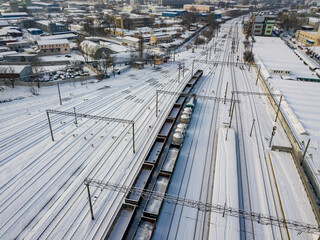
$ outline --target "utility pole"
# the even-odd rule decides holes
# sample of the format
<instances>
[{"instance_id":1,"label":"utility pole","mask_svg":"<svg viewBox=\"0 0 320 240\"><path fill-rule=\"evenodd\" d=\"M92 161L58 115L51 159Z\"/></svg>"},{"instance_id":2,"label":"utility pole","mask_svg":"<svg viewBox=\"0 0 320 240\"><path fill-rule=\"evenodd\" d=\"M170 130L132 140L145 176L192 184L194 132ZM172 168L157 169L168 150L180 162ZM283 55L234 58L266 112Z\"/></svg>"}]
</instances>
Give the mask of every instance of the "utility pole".
<instances>
[{"instance_id":1,"label":"utility pole","mask_svg":"<svg viewBox=\"0 0 320 240\"><path fill-rule=\"evenodd\" d=\"M254 85L257 85L258 81L260 75L261 65L259 65L258 73L256 81L256 84Z\"/></svg>"},{"instance_id":2,"label":"utility pole","mask_svg":"<svg viewBox=\"0 0 320 240\"><path fill-rule=\"evenodd\" d=\"M89 203L91 215L92 220L94 220L93 210L92 206L91 197L89 186L89 183L86 184L87 190Z\"/></svg>"},{"instance_id":3,"label":"utility pole","mask_svg":"<svg viewBox=\"0 0 320 240\"><path fill-rule=\"evenodd\" d=\"M253 119L253 121L250 133L250 138L252 135L253 129L255 121L255 119Z\"/></svg>"},{"instance_id":4,"label":"utility pole","mask_svg":"<svg viewBox=\"0 0 320 240\"><path fill-rule=\"evenodd\" d=\"M227 81L226 87L224 99L224 105L226 103L227 91L228 87L228 83Z\"/></svg>"},{"instance_id":5,"label":"utility pole","mask_svg":"<svg viewBox=\"0 0 320 240\"><path fill-rule=\"evenodd\" d=\"M279 102L277 111L275 121L276 123L280 109L281 101L282 101L282 97L281 95Z\"/></svg>"},{"instance_id":6,"label":"utility pole","mask_svg":"<svg viewBox=\"0 0 320 240\"><path fill-rule=\"evenodd\" d=\"M54 140L54 138L52 128L50 119L49 114L47 111L47 115L49 126L52 139L53 142Z\"/></svg>"},{"instance_id":7,"label":"utility pole","mask_svg":"<svg viewBox=\"0 0 320 240\"><path fill-rule=\"evenodd\" d=\"M57 83L58 91L60 103L61 106L62 104L62 102L60 90L59 83Z\"/></svg>"},{"instance_id":8,"label":"utility pole","mask_svg":"<svg viewBox=\"0 0 320 240\"><path fill-rule=\"evenodd\" d=\"M229 112L229 118L231 115L232 105L234 96L234 92L232 90L232 95L231 100Z\"/></svg>"},{"instance_id":9,"label":"utility pole","mask_svg":"<svg viewBox=\"0 0 320 240\"><path fill-rule=\"evenodd\" d=\"M132 127L133 141L133 153L135 153L135 134L134 127L134 123L132 123Z\"/></svg>"},{"instance_id":10,"label":"utility pole","mask_svg":"<svg viewBox=\"0 0 320 240\"><path fill-rule=\"evenodd\" d=\"M185 65L183 62L183 70L182 74L183 72L182 77L184 78Z\"/></svg>"},{"instance_id":11,"label":"utility pole","mask_svg":"<svg viewBox=\"0 0 320 240\"><path fill-rule=\"evenodd\" d=\"M273 129L270 140L269 145L269 147L271 147L272 141L275 134L275 132L277 128L278 127L274 126Z\"/></svg>"},{"instance_id":12,"label":"utility pole","mask_svg":"<svg viewBox=\"0 0 320 240\"><path fill-rule=\"evenodd\" d=\"M310 139L309 138L305 149L303 155L301 159L300 164L302 164L306 154L308 148L310 143Z\"/></svg>"},{"instance_id":13,"label":"utility pole","mask_svg":"<svg viewBox=\"0 0 320 240\"><path fill-rule=\"evenodd\" d=\"M206 52L206 63L207 65L208 53L208 49Z\"/></svg>"},{"instance_id":14,"label":"utility pole","mask_svg":"<svg viewBox=\"0 0 320 240\"><path fill-rule=\"evenodd\" d=\"M229 128L231 127L233 115L235 106L235 102L234 101L232 111L230 119Z\"/></svg>"},{"instance_id":15,"label":"utility pole","mask_svg":"<svg viewBox=\"0 0 320 240\"><path fill-rule=\"evenodd\" d=\"M74 111L75 119L75 123L77 126L77 121L76 108L74 106Z\"/></svg>"},{"instance_id":16,"label":"utility pole","mask_svg":"<svg viewBox=\"0 0 320 240\"><path fill-rule=\"evenodd\" d=\"M156 118L158 115L158 93L156 90Z\"/></svg>"},{"instance_id":17,"label":"utility pole","mask_svg":"<svg viewBox=\"0 0 320 240\"><path fill-rule=\"evenodd\" d=\"M179 65L178 70L179 70L178 77L178 81L180 84L180 71L181 67L179 62L179 64L178 67Z\"/></svg>"},{"instance_id":18,"label":"utility pole","mask_svg":"<svg viewBox=\"0 0 320 240\"><path fill-rule=\"evenodd\" d=\"M194 59L192 62L192 74L191 74L193 77L194 65Z\"/></svg>"},{"instance_id":19,"label":"utility pole","mask_svg":"<svg viewBox=\"0 0 320 240\"><path fill-rule=\"evenodd\" d=\"M175 47L174 50L174 55L173 62L175 62Z\"/></svg>"}]
</instances>

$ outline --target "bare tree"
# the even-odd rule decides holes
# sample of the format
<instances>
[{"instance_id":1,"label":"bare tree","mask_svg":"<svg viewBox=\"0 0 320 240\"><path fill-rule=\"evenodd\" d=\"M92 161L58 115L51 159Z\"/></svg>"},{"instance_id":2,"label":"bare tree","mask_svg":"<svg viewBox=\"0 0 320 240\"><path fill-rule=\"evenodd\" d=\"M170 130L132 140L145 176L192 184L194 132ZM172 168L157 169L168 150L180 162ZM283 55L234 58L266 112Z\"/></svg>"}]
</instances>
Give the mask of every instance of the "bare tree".
<instances>
[{"instance_id":1,"label":"bare tree","mask_svg":"<svg viewBox=\"0 0 320 240\"><path fill-rule=\"evenodd\" d=\"M115 76L115 71L116 61L116 57L117 56L114 55L110 56L111 63L113 70L112 70L114 78Z\"/></svg>"},{"instance_id":2,"label":"bare tree","mask_svg":"<svg viewBox=\"0 0 320 240\"><path fill-rule=\"evenodd\" d=\"M106 54L105 53L102 59L101 58L100 71L102 72L103 76L107 76L108 72L108 69L112 64L110 56Z\"/></svg>"},{"instance_id":3,"label":"bare tree","mask_svg":"<svg viewBox=\"0 0 320 240\"><path fill-rule=\"evenodd\" d=\"M8 69L9 76L10 75L13 77L9 77L9 79L11 83L12 88L14 88L15 84L14 86L16 78L14 77L15 71L15 70L11 65Z\"/></svg>"},{"instance_id":4,"label":"bare tree","mask_svg":"<svg viewBox=\"0 0 320 240\"><path fill-rule=\"evenodd\" d=\"M45 71L44 68L39 65L40 62L39 59L35 59L37 60L32 61L30 65L31 65L33 74L34 74L33 77L34 81L38 82L37 83L38 88L40 88L40 82L41 76L44 72Z\"/></svg>"},{"instance_id":5,"label":"bare tree","mask_svg":"<svg viewBox=\"0 0 320 240\"><path fill-rule=\"evenodd\" d=\"M130 61L131 63L136 61L137 59L137 55L135 50L134 49L130 49Z\"/></svg>"},{"instance_id":6,"label":"bare tree","mask_svg":"<svg viewBox=\"0 0 320 240\"><path fill-rule=\"evenodd\" d=\"M81 40L77 40L77 43L79 47L78 48L79 51L83 57L85 61L86 64L88 61L89 45L87 43L81 44L82 41Z\"/></svg>"},{"instance_id":7,"label":"bare tree","mask_svg":"<svg viewBox=\"0 0 320 240\"><path fill-rule=\"evenodd\" d=\"M8 70L7 67L3 66L0 68L1 79L2 78L6 87L7 85L7 81L6 81L8 76L7 76L6 72L7 74Z\"/></svg>"}]
</instances>

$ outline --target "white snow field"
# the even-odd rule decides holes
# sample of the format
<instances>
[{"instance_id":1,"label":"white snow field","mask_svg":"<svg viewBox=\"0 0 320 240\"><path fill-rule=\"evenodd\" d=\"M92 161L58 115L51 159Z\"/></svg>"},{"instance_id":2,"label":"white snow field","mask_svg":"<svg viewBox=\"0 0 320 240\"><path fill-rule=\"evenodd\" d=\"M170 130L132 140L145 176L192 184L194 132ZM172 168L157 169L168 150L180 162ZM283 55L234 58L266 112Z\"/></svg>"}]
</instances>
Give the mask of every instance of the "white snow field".
<instances>
[{"instance_id":1,"label":"white snow field","mask_svg":"<svg viewBox=\"0 0 320 240\"><path fill-rule=\"evenodd\" d=\"M218 134L217 152L216 161L216 171L224 174L215 174L212 198L212 203L221 205L225 205L234 208L239 209L238 188L238 184L237 171L237 167L236 138L234 129L220 128ZM240 239L240 228L239 219L232 216L224 215L226 216L219 215L212 212L211 214L210 225L209 239Z\"/></svg>"},{"instance_id":2,"label":"white snow field","mask_svg":"<svg viewBox=\"0 0 320 240\"><path fill-rule=\"evenodd\" d=\"M277 180L273 175L271 162L267 154L272 151L269 145L272 128L277 127L276 135L271 144L287 147L291 146L280 124L274 122L275 114L266 96L246 94L235 94L235 99L242 101L235 105L235 111L231 126L234 130L235 137L236 159L232 159L237 171L234 175L234 168L226 168L227 160L221 161L221 140L218 131L221 125L229 125L230 121L229 113L230 109L230 101L225 104L208 100L198 100L190 122L184 142L175 167L167 193L203 202L224 205L245 210L277 217L290 219L290 210L284 212L281 207L282 202L300 201L277 193ZM164 202L156 226L153 239L240 239L295 239L299 232L293 231L289 234L287 230L274 225L263 225L250 220L241 221L237 218L232 217L222 218L221 214L211 213L205 213L197 209L186 206L174 205ZM228 82L227 97L231 98L231 91L264 92L259 84L255 85L257 74L246 66L241 66L234 64L208 64L203 67L204 73L194 89L195 93L210 96L213 92L216 97L224 97L226 86ZM241 26L234 20L222 25L221 29L217 37L208 45L214 47L216 42L218 50L212 59L223 62L237 62L237 56L242 60L243 47L242 42L244 38L241 33ZM292 157L287 163L290 167L290 175L298 175ZM307 221L311 224L317 224L313 219L306 219L298 214L292 219L303 222ZM240 42L238 52L233 53L231 49L233 39ZM232 155L234 147L230 141L230 148L228 154ZM250 135L253 119L255 120L251 137ZM228 178L232 183L223 182L219 185L219 181L227 181ZM304 192L303 189L298 188L296 192ZM309 210L308 214L312 216L313 212ZM311 206L306 200L305 205ZM232 139L232 129L229 137ZM228 199L223 203L221 199ZM299 177L294 181L300 181ZM310 233L307 237L313 237ZM237 206L232 206L234 202Z\"/></svg>"},{"instance_id":3,"label":"white snow field","mask_svg":"<svg viewBox=\"0 0 320 240\"><path fill-rule=\"evenodd\" d=\"M159 98L160 115L155 117L155 90L181 91L191 76L192 60L203 60L194 62L194 72L198 69L205 71L192 92L197 94L223 98L226 90L227 98L231 98L231 91L262 92L262 87L255 85L256 73L246 65L232 64L243 53L241 19L235 19L222 25L219 34L206 46L212 49L212 55L205 64L207 49L196 48L194 53L183 49L175 55L177 61L154 68L148 67L142 70L131 69L116 77L100 81L92 80L81 83L60 84L63 103L60 107L56 86L40 88L40 96L30 96L24 88L11 89L10 96L23 92L24 99L0 103L0 239L104 239L124 199L125 193L90 187L93 204L94 220L91 220L87 191L83 182L87 177L127 186L132 184L154 139L175 101L177 96L161 94ZM168 188L167 193L203 202L225 205L234 208L312 224L316 224L291 155L271 152L269 145L270 137L273 126L278 126L272 144L289 147L289 142L280 124L274 122L275 113L265 96L236 94L233 97L241 102L236 103L231 124L229 115L232 111L229 102L198 99ZM309 234L300 235L295 231L259 223L230 216L223 218L221 214L206 212L191 207L163 203L153 234L153 239L307 239L314 237ZM50 114L55 142L51 140L47 117L45 109L74 112L80 113L131 120L135 122L135 141L136 153L132 152L132 126L127 124L78 118L77 126L73 117ZM178 61L186 64L184 77L178 81ZM238 52L232 52L232 43L239 40ZM230 124L226 141L226 127ZM253 118L255 123L250 137ZM296 187L284 188L292 183Z\"/></svg>"}]
</instances>

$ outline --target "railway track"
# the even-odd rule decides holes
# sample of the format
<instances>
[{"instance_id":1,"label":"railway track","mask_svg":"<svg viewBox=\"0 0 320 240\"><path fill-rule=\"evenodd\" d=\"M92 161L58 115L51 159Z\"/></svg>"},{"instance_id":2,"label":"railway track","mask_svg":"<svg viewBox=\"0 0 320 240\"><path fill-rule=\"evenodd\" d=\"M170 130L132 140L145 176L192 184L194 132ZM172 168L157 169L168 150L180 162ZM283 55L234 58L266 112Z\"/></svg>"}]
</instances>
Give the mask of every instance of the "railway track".
<instances>
[{"instance_id":1,"label":"railway track","mask_svg":"<svg viewBox=\"0 0 320 240\"><path fill-rule=\"evenodd\" d=\"M95 136L100 134L96 133L95 132ZM69 179L65 182L69 182L67 181L71 179ZM152 110L153 110L153 109L152 108ZM151 115L152 115L152 114L151 113ZM138 130L139 132L139 129Z\"/></svg>"},{"instance_id":2,"label":"railway track","mask_svg":"<svg viewBox=\"0 0 320 240\"><path fill-rule=\"evenodd\" d=\"M249 107L252 118L256 120L255 130L254 132L256 145L255 143L251 146L245 144L245 139L249 136L243 132L250 132L249 131L250 126L246 125L246 130L244 131L244 124L242 119L244 112L240 109L244 106L237 105L235 110L236 118L235 124L239 136L240 135L238 148L243 154L239 161L242 171L241 170L242 181L245 194L242 196L244 204L244 209L263 212L270 215L275 215L278 217L283 217L283 213L279 212L280 207L277 208L276 203L280 205L280 199L273 190L274 184L274 180L270 173L270 168L265 152L265 148L263 138L260 127L260 122L255 104L254 96L249 96L249 105L246 111L246 115ZM287 231L283 231L283 228L271 226L262 228L251 221L250 223L246 222L245 227L246 228L241 230L246 232L246 238L251 239L259 238L263 236L269 239L288 239ZM250 83L246 74L246 71L240 71L242 76L241 86L245 87L245 91L251 91ZM238 91L238 83L241 78L238 77L236 82L235 66L232 66L232 81L233 91ZM255 179L256 183L260 181L259 187L255 188L252 179ZM252 191L255 195L257 191L260 200L252 196ZM264 186L263 189L259 191L260 186ZM232 52L231 56L235 59L235 56ZM254 160L259 159L259 164ZM235 98L239 99L238 93ZM247 196L248 201L244 200ZM251 154L251 158L247 156Z\"/></svg>"},{"instance_id":3,"label":"railway track","mask_svg":"<svg viewBox=\"0 0 320 240\"><path fill-rule=\"evenodd\" d=\"M180 235L178 235L180 225L186 225L184 224L180 224L181 217L184 207L179 206L171 206L165 203L169 207L162 210L167 213L168 212L175 212L175 214L172 214L172 218L167 215L169 214L165 214L165 220L161 220L161 216L160 214L159 225L156 229L154 238L156 239L177 238L181 237L181 232L187 229L180 230ZM222 87L223 69L225 67L219 66L215 65L213 71L220 70L220 75L217 81L213 81L213 78L208 77L202 81L202 83L208 83L197 87L198 93L207 90L209 94L213 88L217 94L220 95L221 87ZM173 182L179 181L187 182L185 187L179 186L178 192L173 190L169 189L169 193L181 196L186 197L188 193L186 189L187 189L190 184L191 179L194 175L193 174L191 178L191 167L187 167L187 165L183 166L183 165L180 166L178 160L177 164L178 164L177 168L181 169L181 166L184 170L183 171L182 177L179 177L179 180L173 176ZM198 239L201 235L204 236L204 225L205 215L201 213L200 217L198 210L194 219L188 213L188 219L193 219L196 223L194 229L190 232L188 228L189 233L193 232L194 236L194 239ZM203 175L200 186L199 199L203 200L204 199L206 200L207 187L206 182L209 178L205 173ZM204 169L204 172L207 170L209 175L210 171L208 171L215 163L211 163L209 155L215 153L209 152L206 153L204 166L209 166L208 169ZM215 138L215 133L217 121L213 121L210 125L214 130L213 134L210 129L209 134L210 141L213 141L213 138ZM187 162L193 165L196 155L190 156L188 157L186 156L183 162ZM217 111L217 102L214 105L212 114L208 114L211 116L212 121L214 117L217 118L217 114L214 113ZM197 120L204 117L204 112L196 108L195 114L200 111L201 116L198 117ZM198 141L196 138L197 133L194 133L191 141ZM204 109L208 108L210 104L206 103L201 105ZM163 227L163 225L171 226L168 230L169 234L164 234L168 231ZM214 82L215 88L210 87ZM191 148L190 152L196 154ZM194 192L191 199L195 198ZM197 223L201 223L201 226L197 226ZM226 59L226 54L224 54L224 59ZM200 127L195 128L200 131ZM190 187L190 189L197 189L193 187ZM184 148L189 149L188 145ZM178 222L177 224L173 224L173 222ZM194 169L198 168L194 165ZM198 171L197 174L202 175ZM196 164L199 164L198 160ZM209 116L208 120L211 118ZM181 212L177 214L176 212ZM180 216L175 216L178 214ZM189 145L192 146L192 143ZM202 228L202 230L198 230ZM198 125L198 123L195 124ZM178 225L178 227L175 226Z\"/></svg>"}]
</instances>

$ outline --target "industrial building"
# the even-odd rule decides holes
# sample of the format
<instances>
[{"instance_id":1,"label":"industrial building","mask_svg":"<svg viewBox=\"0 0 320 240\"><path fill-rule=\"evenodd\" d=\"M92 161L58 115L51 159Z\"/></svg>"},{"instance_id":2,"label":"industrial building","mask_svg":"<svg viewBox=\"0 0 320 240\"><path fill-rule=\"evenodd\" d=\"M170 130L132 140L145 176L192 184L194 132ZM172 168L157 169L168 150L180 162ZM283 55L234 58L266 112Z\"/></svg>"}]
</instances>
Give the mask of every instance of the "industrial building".
<instances>
[{"instance_id":1,"label":"industrial building","mask_svg":"<svg viewBox=\"0 0 320 240\"><path fill-rule=\"evenodd\" d=\"M30 66L18 65L12 65L8 66L2 65L0 67L0 79L10 80L11 79L19 79L22 81L26 81L32 74L32 69Z\"/></svg>"},{"instance_id":2,"label":"industrial building","mask_svg":"<svg viewBox=\"0 0 320 240\"><path fill-rule=\"evenodd\" d=\"M86 41L81 42L80 47L84 54L94 59L100 59L111 54L112 52L111 50L106 47L100 45L100 44L88 40L84 40Z\"/></svg>"},{"instance_id":3,"label":"industrial building","mask_svg":"<svg viewBox=\"0 0 320 240\"><path fill-rule=\"evenodd\" d=\"M12 62L19 63L21 62L26 63L30 63L35 62L39 59L38 58L37 54L19 53L15 53L17 54L12 54L3 56L3 60L7 62Z\"/></svg>"}]
</instances>

